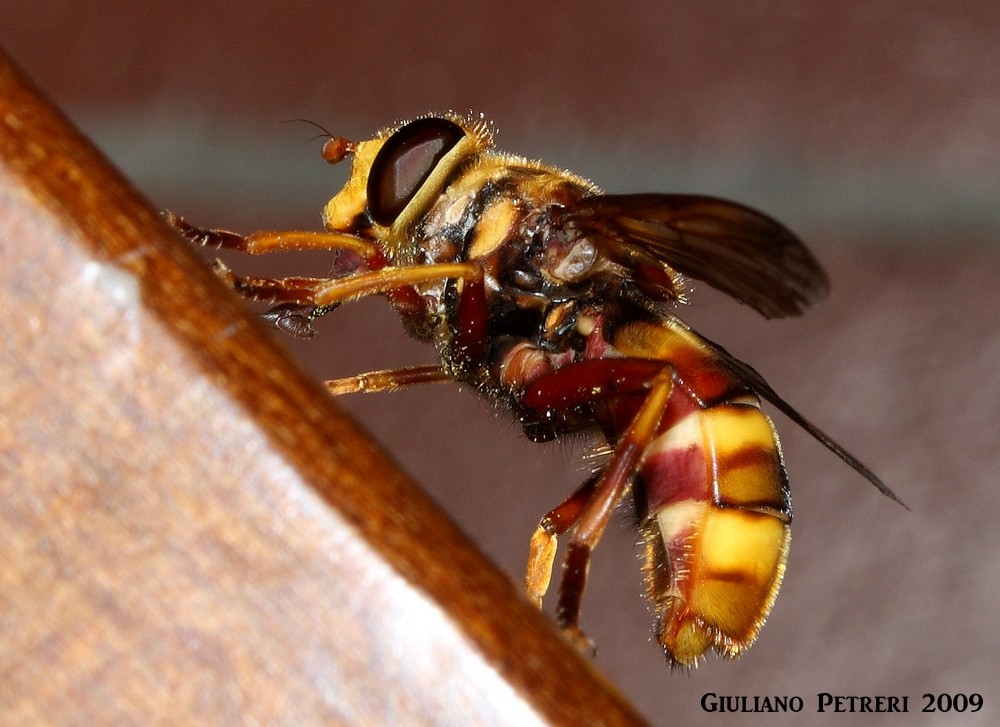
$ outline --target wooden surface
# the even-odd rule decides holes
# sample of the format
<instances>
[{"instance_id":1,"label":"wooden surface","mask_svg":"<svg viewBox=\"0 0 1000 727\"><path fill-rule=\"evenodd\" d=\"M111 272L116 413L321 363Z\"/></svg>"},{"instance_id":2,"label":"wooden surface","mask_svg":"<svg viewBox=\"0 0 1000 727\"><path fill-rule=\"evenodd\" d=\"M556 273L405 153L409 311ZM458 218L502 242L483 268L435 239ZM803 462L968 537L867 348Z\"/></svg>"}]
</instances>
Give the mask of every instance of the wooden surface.
<instances>
[{"instance_id":1,"label":"wooden surface","mask_svg":"<svg viewBox=\"0 0 1000 727\"><path fill-rule=\"evenodd\" d=\"M639 724L641 719L520 595L519 589L482 558L461 533L343 417L318 385L303 375L107 163L0 58L0 308L3 312L0 405L0 705L9 724L257 723L262 724Z\"/></svg>"},{"instance_id":2,"label":"wooden surface","mask_svg":"<svg viewBox=\"0 0 1000 727\"><path fill-rule=\"evenodd\" d=\"M912 514L889 502L785 418L770 410L787 459L795 510L790 558L781 593L756 645L738 662L710 659L689 675L667 670L654 643L628 512L617 518L597 551L585 601L584 626L599 647L595 662L651 723L672 727L711 721L700 705L703 695L802 695L804 714L726 714L725 727L815 723L816 694L909 695L910 715L851 714L850 725L999 724L1000 716L1000 531L996 526L1000 439L1000 324L1000 173L1000 13L995 2L944 3L855 0L843 3L580 3L573 12L527 0L421 4L312 0L291 5L109 0L96 13L85 3L0 3L0 45L154 204L181 212L194 222L238 230L320 228L320 211L349 171L323 163L313 127L282 120L303 117L348 138L365 138L394 120L446 109L483 111L498 127L498 148L569 168L613 192L698 192L736 199L768 212L802 237L831 273L831 297L803 318L770 322L699 285L680 316L756 368L783 397L859 456L906 499ZM539 517L581 483L586 442L532 444L515 424L460 387L438 386L391 394L337 399L515 582L523 571L527 541ZM432 360L433 350L407 338L385 301L371 299L325 316L311 342L278 337L318 379ZM330 262L301 253L278 260L229 256L233 270L252 274L320 275ZM975 714L920 714L922 693L983 693L987 706ZM16 312L6 306L0 326L12 327ZM38 256L36 239L23 253Z\"/></svg>"}]
</instances>

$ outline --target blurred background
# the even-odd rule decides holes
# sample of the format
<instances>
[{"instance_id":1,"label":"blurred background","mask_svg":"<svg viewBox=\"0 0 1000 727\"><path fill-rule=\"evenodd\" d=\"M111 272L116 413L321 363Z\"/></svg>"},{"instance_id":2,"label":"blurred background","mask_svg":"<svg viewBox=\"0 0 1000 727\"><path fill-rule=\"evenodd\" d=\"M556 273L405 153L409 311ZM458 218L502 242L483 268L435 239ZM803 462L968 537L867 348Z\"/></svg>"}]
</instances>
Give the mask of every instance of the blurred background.
<instances>
[{"instance_id":1,"label":"blurred background","mask_svg":"<svg viewBox=\"0 0 1000 727\"><path fill-rule=\"evenodd\" d=\"M813 715L817 693L909 696L910 715L860 715L863 724L994 724L1000 698L1000 566L995 494L1000 468L1000 324L1000 12L993 3L867 2L619 3L443 2L419 4L356 2L24 2L0 4L0 45L158 208L171 208L198 224L236 229L319 229L321 208L348 171L322 163L314 128L288 119L308 119L346 137L362 139L395 120L435 110L482 111L497 124L500 148L571 168L611 192L686 191L730 197L764 210L796 230L828 268L834 284L830 299L800 320L770 322L702 287L684 315L697 328L755 366L785 398L879 473L913 510L894 505L784 417L775 415L791 478L796 515L785 585L757 644L737 663L710 658L692 673L670 672L651 636L651 617L643 601L635 534L623 514L595 554L582 625L599 646L596 663L654 724L685 724L702 716L701 695L799 695ZM345 399L342 403L512 578L520 581L530 535L540 516L580 483L585 441L533 446L510 420L465 390L433 388ZM321 321L319 337L307 343L281 338L319 378L432 360L433 352L407 339L383 300L352 305ZM330 261L322 256L285 256L272 261L228 259L239 272L321 275ZM981 693L987 704L978 714L921 714L924 693ZM757 716L729 715L727 723L757 722Z\"/></svg>"}]
</instances>

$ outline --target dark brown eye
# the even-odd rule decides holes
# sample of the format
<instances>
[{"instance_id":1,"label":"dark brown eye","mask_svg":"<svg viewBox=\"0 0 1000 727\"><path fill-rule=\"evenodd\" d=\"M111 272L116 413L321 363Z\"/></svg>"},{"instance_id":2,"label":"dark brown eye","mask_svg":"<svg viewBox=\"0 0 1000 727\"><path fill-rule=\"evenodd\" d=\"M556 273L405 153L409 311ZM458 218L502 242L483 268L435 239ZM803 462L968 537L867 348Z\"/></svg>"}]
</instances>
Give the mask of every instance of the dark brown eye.
<instances>
[{"instance_id":1,"label":"dark brown eye","mask_svg":"<svg viewBox=\"0 0 1000 727\"><path fill-rule=\"evenodd\" d=\"M429 177L438 163L464 136L465 132L453 122L440 118L422 118L414 121L404 126L387 139L373 161L369 174L367 185L368 208L372 219L380 225L391 225Z\"/></svg>"}]
</instances>

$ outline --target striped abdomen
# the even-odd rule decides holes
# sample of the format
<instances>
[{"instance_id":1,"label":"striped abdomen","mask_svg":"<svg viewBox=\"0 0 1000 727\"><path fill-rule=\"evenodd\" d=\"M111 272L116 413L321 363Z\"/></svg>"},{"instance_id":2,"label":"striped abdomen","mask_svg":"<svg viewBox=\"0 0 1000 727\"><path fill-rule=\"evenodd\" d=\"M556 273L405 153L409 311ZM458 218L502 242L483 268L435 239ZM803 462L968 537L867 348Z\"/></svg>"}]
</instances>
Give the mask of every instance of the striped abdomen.
<instances>
[{"instance_id":1,"label":"striped abdomen","mask_svg":"<svg viewBox=\"0 0 1000 727\"><path fill-rule=\"evenodd\" d=\"M615 334L614 346L627 355L667 361L676 371L676 382L656 436L646 448L641 473L648 513L643 524L648 594L656 609L658 637L673 662L691 664L710 647L732 657L752 643L771 608L784 570L790 532L791 508L779 443L770 420L761 410L758 397L717 363L707 343L677 321L633 323Z\"/></svg>"}]
</instances>

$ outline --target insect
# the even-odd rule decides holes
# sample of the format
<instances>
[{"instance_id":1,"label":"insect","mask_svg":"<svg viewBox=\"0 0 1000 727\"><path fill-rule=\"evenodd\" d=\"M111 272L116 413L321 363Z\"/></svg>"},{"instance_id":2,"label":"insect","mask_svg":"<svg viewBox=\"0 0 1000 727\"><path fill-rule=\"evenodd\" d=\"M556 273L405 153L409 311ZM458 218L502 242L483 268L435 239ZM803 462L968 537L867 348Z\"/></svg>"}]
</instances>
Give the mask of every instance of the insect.
<instances>
[{"instance_id":1,"label":"insect","mask_svg":"<svg viewBox=\"0 0 1000 727\"><path fill-rule=\"evenodd\" d=\"M253 253L308 249L335 251L333 270L327 277L243 278L218 263L217 273L241 296L275 304L264 316L277 327L299 336L313 335L312 320L355 298L384 294L411 335L437 346L437 364L371 372L327 383L333 394L385 391L428 382L461 381L513 412L531 440L543 441L578 432L597 432L607 446L602 465L572 494L543 517L530 540L526 579L527 594L540 605L547 592L561 536L568 536L556 609L557 624L581 647L589 644L578 623L590 558L617 504L632 497L642 538L646 592L655 613L657 637L671 665L693 665L708 649L735 658L754 641L776 597L786 562L792 509L778 437L759 400L769 401L893 500L899 499L875 474L781 399L755 370L691 329L674 312L686 295L685 276L703 281L770 318L797 316L828 293L828 277L801 241L774 219L740 204L704 196L677 194L604 195L590 182L567 171L494 150L493 128L481 118L447 114L423 117L382 130L372 139L356 143L329 134L322 156L332 163L354 156L348 182L325 206L323 232L258 232L247 235L195 227L168 211L167 220L190 242Z\"/></svg>"}]
</instances>

